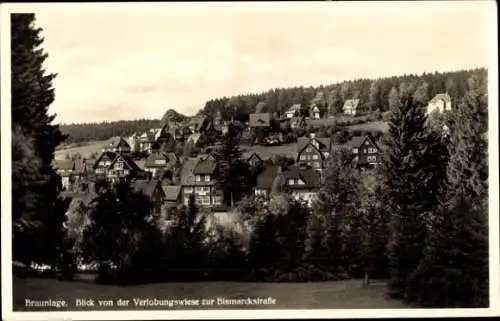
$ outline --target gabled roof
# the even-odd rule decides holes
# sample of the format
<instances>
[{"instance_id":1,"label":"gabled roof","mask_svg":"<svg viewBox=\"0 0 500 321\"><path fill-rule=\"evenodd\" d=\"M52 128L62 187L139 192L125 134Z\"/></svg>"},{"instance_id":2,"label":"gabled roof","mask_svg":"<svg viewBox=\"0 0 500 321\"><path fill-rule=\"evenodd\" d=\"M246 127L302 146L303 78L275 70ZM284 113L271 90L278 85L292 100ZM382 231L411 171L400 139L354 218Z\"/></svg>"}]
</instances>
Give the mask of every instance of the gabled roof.
<instances>
[{"instance_id":1,"label":"gabled roof","mask_svg":"<svg viewBox=\"0 0 500 321\"><path fill-rule=\"evenodd\" d=\"M148 181L150 180L134 180L131 185L134 191L143 193L150 198L158 185L160 183L156 180Z\"/></svg>"},{"instance_id":2,"label":"gabled roof","mask_svg":"<svg viewBox=\"0 0 500 321\"><path fill-rule=\"evenodd\" d=\"M181 190L181 186L177 185L163 185L162 187L165 194L166 200L167 201L174 202L178 200L180 195Z\"/></svg>"},{"instance_id":3,"label":"gabled roof","mask_svg":"<svg viewBox=\"0 0 500 321\"><path fill-rule=\"evenodd\" d=\"M252 113L254 114L250 114L250 119L249 123L250 127L266 127L270 126L271 114L269 113Z\"/></svg>"},{"instance_id":4,"label":"gabled roof","mask_svg":"<svg viewBox=\"0 0 500 321\"><path fill-rule=\"evenodd\" d=\"M94 169L98 166L101 160L106 158L111 161L115 160L118 155L117 153L109 151L105 151L101 153L101 154L94 163L92 167Z\"/></svg>"},{"instance_id":5,"label":"gabled roof","mask_svg":"<svg viewBox=\"0 0 500 321\"><path fill-rule=\"evenodd\" d=\"M301 152L306 146L310 144L318 149L322 152L327 152L330 150L331 138L320 138L314 137L316 138L309 138L303 137L298 139L297 144L297 152ZM312 144L312 140L316 140L319 144L318 148Z\"/></svg>"},{"instance_id":6,"label":"gabled roof","mask_svg":"<svg viewBox=\"0 0 500 321\"><path fill-rule=\"evenodd\" d=\"M291 124L292 123L298 123L305 122L305 117L303 116L295 116L290 119Z\"/></svg>"},{"instance_id":7,"label":"gabled roof","mask_svg":"<svg viewBox=\"0 0 500 321\"><path fill-rule=\"evenodd\" d=\"M211 174L215 171L216 163L214 159L210 157L209 157L205 159L201 159L196 166L193 171L194 174L197 175Z\"/></svg>"},{"instance_id":8,"label":"gabled roof","mask_svg":"<svg viewBox=\"0 0 500 321\"><path fill-rule=\"evenodd\" d=\"M380 147L377 142L375 142L369 135L365 135L363 136L355 136L343 144L335 144L335 148L346 148L350 149L355 148L360 148L366 139L371 140L369 141L377 147Z\"/></svg>"},{"instance_id":9,"label":"gabled roof","mask_svg":"<svg viewBox=\"0 0 500 321\"><path fill-rule=\"evenodd\" d=\"M256 153L255 152L253 153L247 158L247 162L249 162L252 158L256 158L261 162L263 162L262 158Z\"/></svg>"},{"instance_id":10,"label":"gabled roof","mask_svg":"<svg viewBox=\"0 0 500 321\"><path fill-rule=\"evenodd\" d=\"M111 162L110 167L111 169L118 159L123 159L124 163L127 165L130 170L137 171L142 171L136 163L130 156L121 154L118 154L116 158Z\"/></svg>"},{"instance_id":11,"label":"gabled roof","mask_svg":"<svg viewBox=\"0 0 500 321\"><path fill-rule=\"evenodd\" d=\"M149 155L145 162L145 167L150 167L148 168L156 167L169 168L175 165L177 161L177 156L173 153L166 153L154 152ZM156 161L159 160L165 160L165 164L157 164Z\"/></svg>"},{"instance_id":12,"label":"gabled roof","mask_svg":"<svg viewBox=\"0 0 500 321\"><path fill-rule=\"evenodd\" d=\"M195 128L193 129L197 130L200 130L207 118L206 116L195 116L190 119L188 125L190 126L194 126Z\"/></svg>"},{"instance_id":13,"label":"gabled roof","mask_svg":"<svg viewBox=\"0 0 500 321\"><path fill-rule=\"evenodd\" d=\"M448 103L451 103L451 98L448 93L440 93L433 97L429 102L430 103L435 103L439 101L440 100L442 100Z\"/></svg>"},{"instance_id":14,"label":"gabled roof","mask_svg":"<svg viewBox=\"0 0 500 321\"><path fill-rule=\"evenodd\" d=\"M194 133L190 135L189 136L187 140L187 142L191 142L190 141L194 144L196 144L200 138L201 136L201 134L199 133Z\"/></svg>"},{"instance_id":15,"label":"gabled roof","mask_svg":"<svg viewBox=\"0 0 500 321\"><path fill-rule=\"evenodd\" d=\"M320 177L318 173L312 168L306 169L302 169L300 170L295 167L291 167L286 170L282 172L283 177L290 188L295 189L312 189L319 188L320 184ZM288 184L289 179L293 179L295 180L299 179L305 183L303 184Z\"/></svg>"},{"instance_id":16,"label":"gabled roof","mask_svg":"<svg viewBox=\"0 0 500 321\"><path fill-rule=\"evenodd\" d=\"M264 170L257 176L256 188L259 189L263 189L270 190L272 187L274 181L278 173L278 168L275 166L266 166Z\"/></svg>"},{"instance_id":17,"label":"gabled roof","mask_svg":"<svg viewBox=\"0 0 500 321\"><path fill-rule=\"evenodd\" d=\"M350 100L346 100L343 107L344 109L347 108L351 108L356 109L359 103L360 99L348 99Z\"/></svg>"},{"instance_id":18,"label":"gabled roof","mask_svg":"<svg viewBox=\"0 0 500 321\"><path fill-rule=\"evenodd\" d=\"M288 109L286 113L289 113L299 111L301 108L301 104L295 104L293 105Z\"/></svg>"},{"instance_id":19,"label":"gabled roof","mask_svg":"<svg viewBox=\"0 0 500 321\"><path fill-rule=\"evenodd\" d=\"M110 143L109 147L112 148L117 148L121 146L123 146L129 148L130 148L130 146L128 142L121 137L115 137L111 143Z\"/></svg>"},{"instance_id":20,"label":"gabled roof","mask_svg":"<svg viewBox=\"0 0 500 321\"><path fill-rule=\"evenodd\" d=\"M194 185L195 180L193 172L199 161L198 157L189 157L184 159L182 166L181 175L180 174L181 181L181 185L184 186L189 186Z\"/></svg>"},{"instance_id":21,"label":"gabled roof","mask_svg":"<svg viewBox=\"0 0 500 321\"><path fill-rule=\"evenodd\" d=\"M255 113L268 113L269 111L269 107L267 103L262 101L257 104L255 109Z\"/></svg>"},{"instance_id":22,"label":"gabled roof","mask_svg":"<svg viewBox=\"0 0 500 321\"><path fill-rule=\"evenodd\" d=\"M54 168L57 170L74 170L75 168L75 162L72 160L54 160L53 163Z\"/></svg>"}]
</instances>

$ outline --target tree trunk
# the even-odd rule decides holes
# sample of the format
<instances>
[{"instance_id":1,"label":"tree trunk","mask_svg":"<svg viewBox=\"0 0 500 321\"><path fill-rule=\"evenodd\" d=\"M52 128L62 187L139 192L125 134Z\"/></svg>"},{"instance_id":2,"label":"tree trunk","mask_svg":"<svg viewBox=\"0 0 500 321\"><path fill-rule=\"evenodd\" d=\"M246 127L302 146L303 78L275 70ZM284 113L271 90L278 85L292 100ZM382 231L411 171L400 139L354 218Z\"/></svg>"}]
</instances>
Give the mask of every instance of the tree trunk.
<instances>
[{"instance_id":1,"label":"tree trunk","mask_svg":"<svg viewBox=\"0 0 500 321\"><path fill-rule=\"evenodd\" d=\"M365 271L364 276L363 286L365 286L365 287L369 286L369 273L366 269Z\"/></svg>"}]
</instances>

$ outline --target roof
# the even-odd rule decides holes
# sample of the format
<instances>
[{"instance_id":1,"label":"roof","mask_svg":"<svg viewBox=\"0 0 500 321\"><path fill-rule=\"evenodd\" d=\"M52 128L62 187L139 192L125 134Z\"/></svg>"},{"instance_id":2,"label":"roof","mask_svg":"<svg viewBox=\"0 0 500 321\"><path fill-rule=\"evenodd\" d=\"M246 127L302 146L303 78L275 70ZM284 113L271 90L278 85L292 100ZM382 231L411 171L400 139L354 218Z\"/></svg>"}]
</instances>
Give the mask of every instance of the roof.
<instances>
[{"instance_id":1,"label":"roof","mask_svg":"<svg viewBox=\"0 0 500 321\"><path fill-rule=\"evenodd\" d=\"M121 145L126 145L126 147L130 148L130 146L128 142L121 137L117 137L113 139L113 140L109 145L109 147L113 148L117 148Z\"/></svg>"},{"instance_id":2,"label":"roof","mask_svg":"<svg viewBox=\"0 0 500 321\"><path fill-rule=\"evenodd\" d=\"M429 102L430 103L435 103L439 101L440 100L445 100L443 101L451 103L451 97L446 93L440 93L433 97Z\"/></svg>"},{"instance_id":3,"label":"roof","mask_svg":"<svg viewBox=\"0 0 500 321\"><path fill-rule=\"evenodd\" d=\"M145 167L156 167L169 168L175 165L177 161L177 156L173 153L166 153L154 152L149 155L145 162ZM156 161L159 160L165 160L165 164L157 164Z\"/></svg>"},{"instance_id":4,"label":"roof","mask_svg":"<svg viewBox=\"0 0 500 321\"><path fill-rule=\"evenodd\" d=\"M376 142L367 135L363 135L365 136L355 136L343 144L335 144L335 148L342 148L340 147L352 149L353 148L360 148L365 139L368 139L374 144L378 147L382 147L379 145L380 139L379 142Z\"/></svg>"},{"instance_id":5,"label":"roof","mask_svg":"<svg viewBox=\"0 0 500 321\"><path fill-rule=\"evenodd\" d=\"M205 116L193 116L189 121L188 125L190 126L194 126L195 128L195 130L200 130L200 128L206 120L208 118Z\"/></svg>"},{"instance_id":6,"label":"roof","mask_svg":"<svg viewBox=\"0 0 500 321\"><path fill-rule=\"evenodd\" d=\"M266 127L270 126L271 113L254 113L250 114L250 118L249 125L252 127Z\"/></svg>"},{"instance_id":7,"label":"roof","mask_svg":"<svg viewBox=\"0 0 500 321\"><path fill-rule=\"evenodd\" d=\"M177 185L163 185L162 188L165 194L166 200L167 201L177 201L179 198L180 193L181 189L181 186Z\"/></svg>"},{"instance_id":8,"label":"roof","mask_svg":"<svg viewBox=\"0 0 500 321\"><path fill-rule=\"evenodd\" d=\"M295 116L290 119L290 122L295 124L296 123L305 122L305 117L303 116Z\"/></svg>"},{"instance_id":9,"label":"roof","mask_svg":"<svg viewBox=\"0 0 500 321\"><path fill-rule=\"evenodd\" d=\"M73 170L75 166L75 162L72 160L54 160L53 165L57 170Z\"/></svg>"},{"instance_id":10,"label":"roof","mask_svg":"<svg viewBox=\"0 0 500 321\"><path fill-rule=\"evenodd\" d=\"M283 177L287 183L291 179L300 179L306 184L288 184L289 187L293 189L306 189L319 188L320 184L320 177L318 173L312 168L306 169L300 169L300 170L295 167L291 167L286 170L282 172Z\"/></svg>"},{"instance_id":11,"label":"roof","mask_svg":"<svg viewBox=\"0 0 500 321\"><path fill-rule=\"evenodd\" d=\"M303 137L298 139L297 144L297 152L299 152L303 150L308 144L314 140L318 141L319 143L318 149L323 152L328 152L330 148L331 140L331 138L319 138L317 137L313 138L309 138Z\"/></svg>"},{"instance_id":12,"label":"roof","mask_svg":"<svg viewBox=\"0 0 500 321\"><path fill-rule=\"evenodd\" d=\"M191 141L192 141L194 145L195 144L197 143L201 136L201 134L199 133L194 133L190 135L189 136L187 140L188 142Z\"/></svg>"},{"instance_id":13,"label":"roof","mask_svg":"<svg viewBox=\"0 0 500 321\"><path fill-rule=\"evenodd\" d=\"M158 181L154 180L150 181L148 180L135 180L137 181L133 181L131 185L134 190L134 191L143 193L147 196L152 196L153 193L158 183Z\"/></svg>"},{"instance_id":14,"label":"roof","mask_svg":"<svg viewBox=\"0 0 500 321\"><path fill-rule=\"evenodd\" d=\"M189 185L187 186L194 185L195 178L194 180L194 174L193 172L199 161L198 157L191 157L184 159L180 176L181 180L181 184L182 186Z\"/></svg>"},{"instance_id":15,"label":"roof","mask_svg":"<svg viewBox=\"0 0 500 321\"><path fill-rule=\"evenodd\" d=\"M94 163L92 167L95 169L98 165L100 161L104 158L108 158L111 162L112 161L117 158L118 154L114 152L109 151L105 151L101 153L101 154Z\"/></svg>"},{"instance_id":16,"label":"roof","mask_svg":"<svg viewBox=\"0 0 500 321\"><path fill-rule=\"evenodd\" d=\"M216 165L216 163L214 159L210 157L209 158L203 159L200 160L192 172L196 175L205 174L212 174L215 169Z\"/></svg>"},{"instance_id":17,"label":"roof","mask_svg":"<svg viewBox=\"0 0 500 321\"><path fill-rule=\"evenodd\" d=\"M136 171L142 171L137 164L133 159L133 158L127 155L120 154L111 162L110 167L112 167L117 160L121 158L127 164L131 170Z\"/></svg>"},{"instance_id":18,"label":"roof","mask_svg":"<svg viewBox=\"0 0 500 321\"><path fill-rule=\"evenodd\" d=\"M356 109L359 103L360 99L350 99L345 101L343 108L352 108Z\"/></svg>"},{"instance_id":19,"label":"roof","mask_svg":"<svg viewBox=\"0 0 500 321\"><path fill-rule=\"evenodd\" d=\"M264 170L257 176L257 182L255 187L259 189L265 189L270 190L272 187L274 181L278 173L278 168L275 166L266 166Z\"/></svg>"},{"instance_id":20,"label":"roof","mask_svg":"<svg viewBox=\"0 0 500 321\"><path fill-rule=\"evenodd\" d=\"M263 161L261 157L255 152L254 152L247 158L247 162L251 160L252 158L257 157L261 162Z\"/></svg>"},{"instance_id":21,"label":"roof","mask_svg":"<svg viewBox=\"0 0 500 321\"><path fill-rule=\"evenodd\" d=\"M299 111L301 108L301 104L295 104L291 106L287 111L287 113Z\"/></svg>"}]
</instances>

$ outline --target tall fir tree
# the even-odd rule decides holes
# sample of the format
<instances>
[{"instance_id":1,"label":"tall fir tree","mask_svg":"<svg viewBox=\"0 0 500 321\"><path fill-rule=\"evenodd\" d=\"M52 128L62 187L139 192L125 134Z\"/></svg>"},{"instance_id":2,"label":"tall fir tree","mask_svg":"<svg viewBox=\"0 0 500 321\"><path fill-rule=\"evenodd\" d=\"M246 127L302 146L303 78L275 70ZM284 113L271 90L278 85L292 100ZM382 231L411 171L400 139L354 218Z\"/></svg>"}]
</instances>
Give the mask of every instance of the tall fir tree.
<instances>
[{"instance_id":1,"label":"tall fir tree","mask_svg":"<svg viewBox=\"0 0 500 321\"><path fill-rule=\"evenodd\" d=\"M425 239L428 215L436 207L439 188L445 174L444 166L447 161L442 159L446 154L440 138L437 134L428 130L425 125L426 119L423 104L414 102L409 92L404 87L401 91L401 102L391 112L391 117L387 142L389 150L383 162L384 180L384 185L387 189L387 210L391 217L389 246L390 268L389 294L394 297L404 298L406 294L406 287L409 276L417 267L423 255L423 243Z\"/></svg>"},{"instance_id":2,"label":"tall fir tree","mask_svg":"<svg viewBox=\"0 0 500 321\"><path fill-rule=\"evenodd\" d=\"M488 253L488 175L486 130L487 126L487 101L479 83L472 78L469 82L469 91L459 105L454 114L449 147L450 157L447 173L446 193L441 205L435 212L432 222L432 228L426 243L425 257L410 282L410 299L420 305L428 307L458 307L467 308L488 306L489 288Z\"/></svg>"},{"instance_id":3,"label":"tall fir tree","mask_svg":"<svg viewBox=\"0 0 500 321\"><path fill-rule=\"evenodd\" d=\"M36 27L34 14L11 14L11 80L13 152L12 192L13 206L12 210L13 234L13 259L28 262L33 261L53 264L62 247L64 213L70 202L59 198L59 193L62 189L60 178L52 167L55 147L67 137L61 134L57 125L52 125L55 115L48 115L48 108L54 100L54 91L52 84L55 74L46 74L43 63L48 56L41 47L43 40L41 28Z\"/></svg>"},{"instance_id":4,"label":"tall fir tree","mask_svg":"<svg viewBox=\"0 0 500 321\"><path fill-rule=\"evenodd\" d=\"M248 165L242 160L241 151L239 148L238 136L236 133L236 128L230 124L228 131L217 144L216 149L214 153L214 157L216 161L216 166L214 172L214 176L216 183L216 189L222 192L223 199L225 204L232 207L234 203L240 200L247 193L246 188L246 184L248 172Z\"/></svg>"}]
</instances>

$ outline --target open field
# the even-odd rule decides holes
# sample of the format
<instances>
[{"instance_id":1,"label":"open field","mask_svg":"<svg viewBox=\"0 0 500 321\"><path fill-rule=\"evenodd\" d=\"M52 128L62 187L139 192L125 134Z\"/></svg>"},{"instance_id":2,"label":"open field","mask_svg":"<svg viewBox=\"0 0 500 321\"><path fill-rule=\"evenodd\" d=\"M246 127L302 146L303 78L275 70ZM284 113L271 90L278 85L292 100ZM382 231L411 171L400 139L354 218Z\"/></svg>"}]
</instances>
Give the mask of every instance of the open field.
<instances>
[{"instance_id":1,"label":"open field","mask_svg":"<svg viewBox=\"0 0 500 321\"><path fill-rule=\"evenodd\" d=\"M60 310L85 310L85 308L75 308L75 302L76 298L85 298L97 300L102 299L107 300L128 299L131 303L129 307L94 307L93 310L110 310L121 309L125 310L152 309L183 309L179 307L145 307L135 306L132 300L136 298L148 298L161 300L172 299L194 299L225 298L229 299L252 298L273 298L277 302L273 305L214 305L210 308L223 309L240 309L244 308L255 309L379 309L410 308L400 301L385 298L385 283L376 284L363 288L361 280L353 280L303 283L265 283L243 282L221 282L159 283L130 286L99 285L86 281L60 281L52 279L40 279L32 278L22 279L14 277L13 282L13 299L15 311L26 311L25 299L40 300L46 299L59 300L65 300L69 306ZM30 308L31 312L35 310L42 311L48 308ZM198 309L205 308L198 305Z\"/></svg>"},{"instance_id":2,"label":"open field","mask_svg":"<svg viewBox=\"0 0 500 321\"><path fill-rule=\"evenodd\" d=\"M361 124L353 125L348 126L348 129L352 130L356 130L381 131L386 132L389 130L389 126L387 122L383 121L372 121L374 122L369 122Z\"/></svg>"},{"instance_id":3,"label":"open field","mask_svg":"<svg viewBox=\"0 0 500 321\"><path fill-rule=\"evenodd\" d=\"M95 152L100 153L102 147L111 142L112 138L101 141L93 141L81 143L81 146L73 146L73 144L66 146L61 149L57 149L55 152L55 159L65 159L66 153L71 155L76 153L80 153L84 158L88 158L91 154Z\"/></svg>"},{"instance_id":4,"label":"open field","mask_svg":"<svg viewBox=\"0 0 500 321\"><path fill-rule=\"evenodd\" d=\"M348 121L361 121L359 120L366 121L368 117L369 119L369 115L354 116L344 115L338 115L334 117L330 117L319 119L306 119L306 123L307 125L316 126L327 126L332 125L334 121L341 124L342 123Z\"/></svg>"},{"instance_id":5,"label":"open field","mask_svg":"<svg viewBox=\"0 0 500 321\"><path fill-rule=\"evenodd\" d=\"M291 144L286 144L278 146L263 146L259 145L249 146L241 146L242 153L244 158L249 157L252 153L256 152L263 160L268 159L274 155L281 155L291 157L296 157L296 142Z\"/></svg>"}]
</instances>

